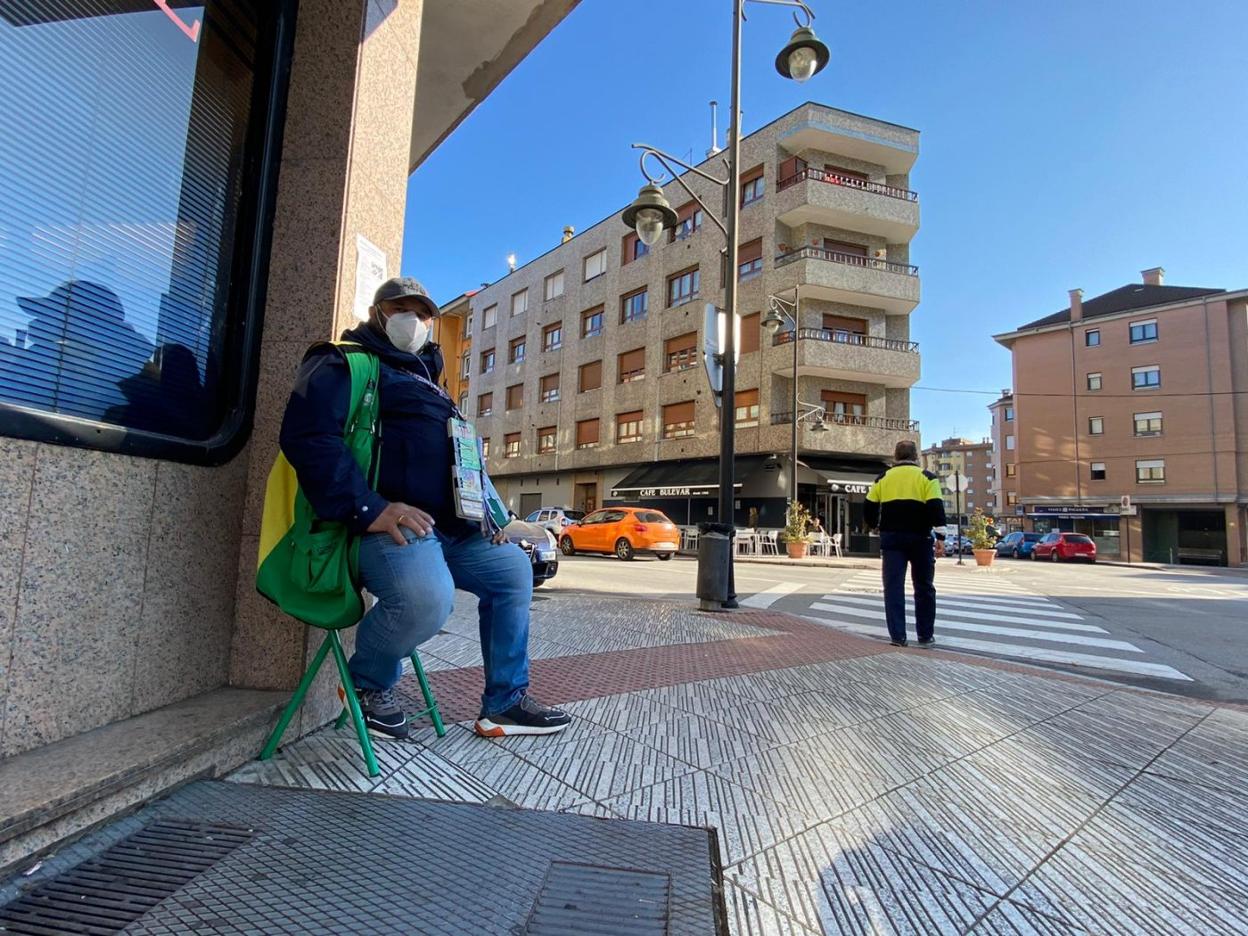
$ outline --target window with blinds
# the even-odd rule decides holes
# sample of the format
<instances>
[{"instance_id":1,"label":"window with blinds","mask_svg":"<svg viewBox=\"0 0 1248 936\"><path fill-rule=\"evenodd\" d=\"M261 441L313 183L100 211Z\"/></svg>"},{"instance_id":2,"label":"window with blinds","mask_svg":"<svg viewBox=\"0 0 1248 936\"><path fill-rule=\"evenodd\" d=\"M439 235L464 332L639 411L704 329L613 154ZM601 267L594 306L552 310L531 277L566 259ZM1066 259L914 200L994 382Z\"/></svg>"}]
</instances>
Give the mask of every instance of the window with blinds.
<instances>
[{"instance_id":1,"label":"window with blinds","mask_svg":"<svg viewBox=\"0 0 1248 936\"><path fill-rule=\"evenodd\" d=\"M674 337L666 340L664 351L664 372L673 372L695 367L697 363L697 332L691 332L686 334Z\"/></svg>"},{"instance_id":2,"label":"window with blinds","mask_svg":"<svg viewBox=\"0 0 1248 936\"><path fill-rule=\"evenodd\" d=\"M834 423L844 425L860 425L865 423L867 400L866 395L824 390L821 394L821 401L824 406L827 419Z\"/></svg>"},{"instance_id":3,"label":"window with blinds","mask_svg":"<svg viewBox=\"0 0 1248 936\"><path fill-rule=\"evenodd\" d=\"M487 416L492 414L492 393L483 393L478 396L477 413L478 416Z\"/></svg>"},{"instance_id":4,"label":"window with blinds","mask_svg":"<svg viewBox=\"0 0 1248 936\"><path fill-rule=\"evenodd\" d=\"M272 201L261 157L270 114L252 107L273 81L270 64L286 52L272 46L273 25L290 5L228 0L210 0L200 5L106 4L93 0L63 0L57 3L0 3L0 250L0 432L190 461L211 461L239 435L254 377L258 320L249 315L252 272L266 253ZM136 431L126 435L84 426L80 419Z\"/></svg>"},{"instance_id":5,"label":"window with blinds","mask_svg":"<svg viewBox=\"0 0 1248 936\"><path fill-rule=\"evenodd\" d=\"M623 353L618 356L618 382L622 384L645 378L645 348L638 348Z\"/></svg>"},{"instance_id":6,"label":"window with blinds","mask_svg":"<svg viewBox=\"0 0 1248 936\"><path fill-rule=\"evenodd\" d=\"M664 439L682 438L694 435L695 404L693 400L663 406L662 411L663 426L662 430Z\"/></svg>"},{"instance_id":7,"label":"window with blinds","mask_svg":"<svg viewBox=\"0 0 1248 936\"><path fill-rule=\"evenodd\" d=\"M735 403L734 422L737 427L753 427L759 425L759 389L750 389L736 392L735 397Z\"/></svg>"},{"instance_id":8,"label":"window with blinds","mask_svg":"<svg viewBox=\"0 0 1248 936\"><path fill-rule=\"evenodd\" d=\"M616 415L616 427L617 431L616 438L617 443L628 443L641 441L642 437L643 411L633 411Z\"/></svg>"},{"instance_id":9,"label":"window with blinds","mask_svg":"<svg viewBox=\"0 0 1248 936\"><path fill-rule=\"evenodd\" d=\"M514 458L520 456L521 433L516 432L514 433L507 433L504 437L505 450L504 455L505 458Z\"/></svg>"},{"instance_id":10,"label":"window with blinds","mask_svg":"<svg viewBox=\"0 0 1248 936\"><path fill-rule=\"evenodd\" d=\"M549 375L543 376L540 381L540 396L541 402L546 403L555 402L559 400L560 376L557 372Z\"/></svg>"},{"instance_id":11,"label":"window with blinds","mask_svg":"<svg viewBox=\"0 0 1248 936\"><path fill-rule=\"evenodd\" d=\"M763 269L762 252L762 239L756 239L745 244L740 245L738 253L738 278L742 281L753 278L761 273Z\"/></svg>"},{"instance_id":12,"label":"window with blinds","mask_svg":"<svg viewBox=\"0 0 1248 936\"><path fill-rule=\"evenodd\" d=\"M506 408L508 411L523 407L523 384L517 384L507 387L506 392Z\"/></svg>"},{"instance_id":13,"label":"window with blinds","mask_svg":"<svg viewBox=\"0 0 1248 936\"><path fill-rule=\"evenodd\" d=\"M758 351L760 346L761 313L756 312L741 318L740 339L740 353L743 354Z\"/></svg>"},{"instance_id":14,"label":"window with blinds","mask_svg":"<svg viewBox=\"0 0 1248 936\"><path fill-rule=\"evenodd\" d=\"M537 432L538 454L549 454L556 451L557 428L553 426L538 428Z\"/></svg>"},{"instance_id":15,"label":"window with blinds","mask_svg":"<svg viewBox=\"0 0 1248 936\"><path fill-rule=\"evenodd\" d=\"M597 360L580 366L578 380L578 393L598 389L602 386L602 360Z\"/></svg>"},{"instance_id":16,"label":"window with blinds","mask_svg":"<svg viewBox=\"0 0 1248 936\"><path fill-rule=\"evenodd\" d=\"M576 448L581 449L596 447L599 443L599 418L592 418L576 422Z\"/></svg>"}]
</instances>

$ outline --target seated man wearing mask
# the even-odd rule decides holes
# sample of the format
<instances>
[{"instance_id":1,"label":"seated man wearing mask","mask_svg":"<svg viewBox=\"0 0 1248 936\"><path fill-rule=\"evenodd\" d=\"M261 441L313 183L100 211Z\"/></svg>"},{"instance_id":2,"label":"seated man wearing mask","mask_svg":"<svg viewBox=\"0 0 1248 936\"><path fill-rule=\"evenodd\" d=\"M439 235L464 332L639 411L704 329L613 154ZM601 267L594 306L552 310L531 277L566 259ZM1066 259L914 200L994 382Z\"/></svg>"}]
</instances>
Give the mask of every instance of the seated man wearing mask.
<instances>
[{"instance_id":1,"label":"seated man wearing mask","mask_svg":"<svg viewBox=\"0 0 1248 936\"><path fill-rule=\"evenodd\" d=\"M533 573L528 559L519 547L483 533L482 522L459 517L451 478L455 457L447 422L459 413L449 396L439 385L443 364L440 348L430 341L430 324L440 311L415 279L395 277L378 288L368 321L343 333L342 340L360 345L379 358L380 437L377 483L374 491L342 440L349 407L350 378L348 364L333 346L315 347L302 362L281 426L280 445L312 507L320 518L344 522L361 535L359 565L362 584L377 600L358 625L355 650L349 664L367 727L373 734L401 740L408 736L408 722L394 691L406 656L441 630L450 613L455 588L478 596L485 687L475 731L486 736L557 733L571 722L568 714L538 704L527 694L529 673L528 638Z\"/></svg>"}]
</instances>

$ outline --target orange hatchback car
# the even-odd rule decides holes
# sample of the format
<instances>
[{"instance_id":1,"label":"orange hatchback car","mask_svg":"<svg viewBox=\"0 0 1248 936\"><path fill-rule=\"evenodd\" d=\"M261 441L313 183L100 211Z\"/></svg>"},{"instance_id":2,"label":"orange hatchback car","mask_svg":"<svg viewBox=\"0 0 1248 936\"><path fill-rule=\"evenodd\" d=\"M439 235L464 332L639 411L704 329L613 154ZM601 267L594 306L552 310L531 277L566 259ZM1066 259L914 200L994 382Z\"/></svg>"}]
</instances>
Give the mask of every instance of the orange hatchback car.
<instances>
[{"instance_id":1,"label":"orange hatchback car","mask_svg":"<svg viewBox=\"0 0 1248 936\"><path fill-rule=\"evenodd\" d=\"M650 508L626 507L609 507L592 512L578 522L565 527L560 536L560 548L565 557L581 552L614 553L620 560L631 560L639 552L652 553L662 560L668 560L678 549L680 537L679 529L662 513Z\"/></svg>"}]
</instances>

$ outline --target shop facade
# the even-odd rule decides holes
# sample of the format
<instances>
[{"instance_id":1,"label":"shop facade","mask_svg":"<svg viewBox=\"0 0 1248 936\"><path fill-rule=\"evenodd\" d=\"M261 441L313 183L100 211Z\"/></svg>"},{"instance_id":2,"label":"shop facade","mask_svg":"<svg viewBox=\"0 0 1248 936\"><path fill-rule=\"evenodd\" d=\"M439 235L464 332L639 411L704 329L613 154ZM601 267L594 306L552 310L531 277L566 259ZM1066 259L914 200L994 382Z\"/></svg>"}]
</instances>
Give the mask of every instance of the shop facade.
<instances>
[{"instance_id":1,"label":"shop facade","mask_svg":"<svg viewBox=\"0 0 1248 936\"><path fill-rule=\"evenodd\" d=\"M1042 533L1058 530L1087 534L1096 543L1099 557L1107 560L1189 565L1227 566L1242 561L1243 543L1235 538L1241 536L1245 519L1245 505L1191 504L1145 504L1126 507L1120 504L1047 505L1033 504L1025 506L1024 529Z\"/></svg>"}]
</instances>

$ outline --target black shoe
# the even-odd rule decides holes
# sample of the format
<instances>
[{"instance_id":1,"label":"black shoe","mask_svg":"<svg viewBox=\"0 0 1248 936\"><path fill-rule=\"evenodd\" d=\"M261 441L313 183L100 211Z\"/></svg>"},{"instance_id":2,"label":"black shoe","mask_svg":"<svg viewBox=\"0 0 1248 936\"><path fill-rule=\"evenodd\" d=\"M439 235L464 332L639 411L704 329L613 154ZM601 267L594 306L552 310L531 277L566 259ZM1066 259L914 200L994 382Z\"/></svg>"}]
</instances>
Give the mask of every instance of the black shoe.
<instances>
[{"instance_id":1,"label":"black shoe","mask_svg":"<svg viewBox=\"0 0 1248 936\"><path fill-rule=\"evenodd\" d=\"M516 735L544 735L557 733L567 728L571 720L570 716L561 710L543 707L526 694L519 702L504 712L492 715L481 714L474 725L476 733L484 737L502 737Z\"/></svg>"},{"instance_id":2,"label":"black shoe","mask_svg":"<svg viewBox=\"0 0 1248 936\"><path fill-rule=\"evenodd\" d=\"M890 639L890 644L894 646L901 647L908 647L908 640L904 638L899 640L894 639Z\"/></svg>"},{"instance_id":3,"label":"black shoe","mask_svg":"<svg viewBox=\"0 0 1248 936\"><path fill-rule=\"evenodd\" d=\"M931 648L935 643L934 636L924 639L919 639L917 642L918 646L922 648Z\"/></svg>"},{"instance_id":4,"label":"black shoe","mask_svg":"<svg viewBox=\"0 0 1248 936\"><path fill-rule=\"evenodd\" d=\"M371 735L387 740L406 740L409 735L409 723L393 689L381 690L356 689L356 693L366 727Z\"/></svg>"}]
</instances>

